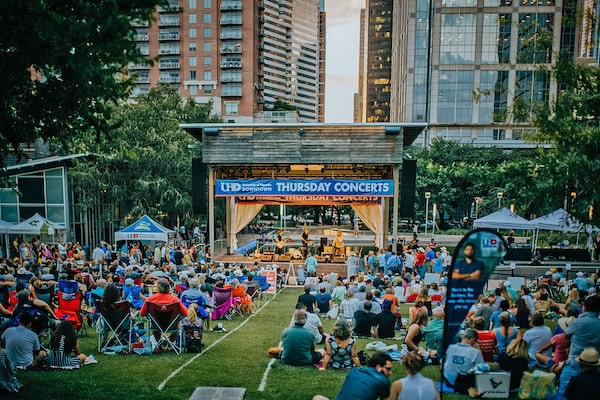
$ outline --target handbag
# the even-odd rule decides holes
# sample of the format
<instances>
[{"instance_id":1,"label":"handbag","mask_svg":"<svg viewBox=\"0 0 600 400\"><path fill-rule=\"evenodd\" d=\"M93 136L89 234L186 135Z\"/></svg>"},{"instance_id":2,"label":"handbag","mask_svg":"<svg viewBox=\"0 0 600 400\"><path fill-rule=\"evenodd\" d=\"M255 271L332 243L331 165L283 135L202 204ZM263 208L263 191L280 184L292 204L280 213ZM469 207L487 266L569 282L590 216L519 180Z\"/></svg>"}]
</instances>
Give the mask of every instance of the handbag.
<instances>
[{"instance_id":1,"label":"handbag","mask_svg":"<svg viewBox=\"0 0 600 400\"><path fill-rule=\"evenodd\" d=\"M523 400L528 399L535 399L540 400L547 396L556 392L555 379L556 375L553 373L548 373L538 370L537 370L532 373L528 372L524 372L519 389L519 398Z\"/></svg>"}]
</instances>

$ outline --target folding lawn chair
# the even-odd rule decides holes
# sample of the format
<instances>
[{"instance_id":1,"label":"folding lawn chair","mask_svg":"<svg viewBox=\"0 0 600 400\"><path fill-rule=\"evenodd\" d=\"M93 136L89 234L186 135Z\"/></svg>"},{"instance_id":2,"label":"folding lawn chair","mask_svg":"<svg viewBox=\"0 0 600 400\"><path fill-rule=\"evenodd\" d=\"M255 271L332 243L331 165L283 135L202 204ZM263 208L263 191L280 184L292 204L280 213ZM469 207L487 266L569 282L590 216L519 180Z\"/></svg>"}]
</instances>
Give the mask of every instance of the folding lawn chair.
<instances>
[{"instance_id":1,"label":"folding lawn chair","mask_svg":"<svg viewBox=\"0 0 600 400\"><path fill-rule=\"evenodd\" d=\"M232 287L224 288L214 287L213 291L213 295L215 306L215 308L212 314L212 319L216 320L220 319L224 317L229 320L231 320L233 316L234 306L234 301L232 295Z\"/></svg>"},{"instance_id":2,"label":"folding lawn chair","mask_svg":"<svg viewBox=\"0 0 600 400\"><path fill-rule=\"evenodd\" d=\"M128 301L122 301L115 303L112 308L107 308L103 301L97 301L96 305L99 314L97 323L98 341L98 352L103 353L108 347L117 346L126 346L130 353L132 346L131 334L133 319L130 310L130 305Z\"/></svg>"},{"instance_id":3,"label":"folding lawn chair","mask_svg":"<svg viewBox=\"0 0 600 400\"><path fill-rule=\"evenodd\" d=\"M82 300L82 296L81 292L78 292L70 294L61 291L57 292L58 308L54 311L59 320L66 320L72 323L75 330L80 335L86 335L87 331L84 324L84 316L81 309Z\"/></svg>"},{"instance_id":4,"label":"folding lawn chair","mask_svg":"<svg viewBox=\"0 0 600 400\"><path fill-rule=\"evenodd\" d=\"M163 349L170 346L177 354L181 353L185 347L183 335L183 328L181 322L183 317L180 313L180 305L178 302L165 305L149 302L147 302L147 316L150 329L148 330L155 334L156 344L157 348Z\"/></svg>"},{"instance_id":5,"label":"folding lawn chair","mask_svg":"<svg viewBox=\"0 0 600 400\"><path fill-rule=\"evenodd\" d=\"M64 280L60 280L58 283L59 288L58 291L67 294L73 294L78 292L79 291L79 287L78 282L74 281Z\"/></svg>"},{"instance_id":6,"label":"folding lawn chair","mask_svg":"<svg viewBox=\"0 0 600 400\"><path fill-rule=\"evenodd\" d=\"M252 306L253 310L255 310L261 307L261 301L263 296L259 286L257 285L253 285L255 286L247 286L246 291L246 292L250 297L252 301Z\"/></svg>"},{"instance_id":7,"label":"folding lawn chair","mask_svg":"<svg viewBox=\"0 0 600 400\"><path fill-rule=\"evenodd\" d=\"M46 285L48 286L39 287L35 288L35 293L37 298L45 302L52 308L54 308L55 291L55 285Z\"/></svg>"}]
</instances>

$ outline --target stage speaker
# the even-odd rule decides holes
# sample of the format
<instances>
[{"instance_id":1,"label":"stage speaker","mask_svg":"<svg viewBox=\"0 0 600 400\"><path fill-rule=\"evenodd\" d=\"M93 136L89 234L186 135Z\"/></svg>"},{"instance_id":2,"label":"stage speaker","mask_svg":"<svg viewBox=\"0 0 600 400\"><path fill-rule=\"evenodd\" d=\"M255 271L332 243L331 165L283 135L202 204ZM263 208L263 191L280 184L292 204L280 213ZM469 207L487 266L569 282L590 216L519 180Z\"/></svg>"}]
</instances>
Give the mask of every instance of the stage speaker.
<instances>
[{"instance_id":1,"label":"stage speaker","mask_svg":"<svg viewBox=\"0 0 600 400\"><path fill-rule=\"evenodd\" d=\"M400 185L400 194L399 217L414 219L415 210L414 209L416 186L416 170L417 164L416 160L403 160Z\"/></svg>"},{"instance_id":2,"label":"stage speaker","mask_svg":"<svg viewBox=\"0 0 600 400\"><path fill-rule=\"evenodd\" d=\"M192 208L194 214L208 214L207 205L207 165L203 163L201 158L192 158Z\"/></svg>"}]
</instances>

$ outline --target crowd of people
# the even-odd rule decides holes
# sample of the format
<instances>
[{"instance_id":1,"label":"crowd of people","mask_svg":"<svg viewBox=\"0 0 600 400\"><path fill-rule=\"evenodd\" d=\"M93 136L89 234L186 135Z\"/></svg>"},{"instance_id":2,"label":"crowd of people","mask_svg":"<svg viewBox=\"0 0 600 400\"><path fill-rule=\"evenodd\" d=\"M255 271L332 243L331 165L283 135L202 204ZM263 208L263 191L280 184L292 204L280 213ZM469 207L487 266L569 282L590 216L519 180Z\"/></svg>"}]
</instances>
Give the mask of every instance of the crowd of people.
<instances>
[{"instance_id":1,"label":"crowd of people","mask_svg":"<svg viewBox=\"0 0 600 400\"><path fill-rule=\"evenodd\" d=\"M202 247L181 245L170 248L162 243L144 252L141 243L131 243L116 253L111 251L113 247L103 242L98 244L89 257L77 255L82 246L70 243L48 246L34 241L18 243L18 257L0 260L0 324L1 348L12 367L21 369L40 368L73 369L87 363L96 363L95 359L82 353L77 338L82 321L71 321L61 313L58 295L64 286L73 288L71 296L81 300L77 317L86 316L90 324L99 315L98 302L109 313L123 301L142 316L148 314L148 304L178 304L183 323L201 329L210 327L210 313L214 306L214 288L231 289L233 307L242 315L253 314L251 293L258 293L260 289L253 275L260 274L256 264L246 267L235 264L212 265L209 252ZM128 332L121 332L130 341L142 340L128 322L120 326ZM43 334L51 335L47 345L41 346ZM155 332L156 340L161 335Z\"/></svg>"},{"instance_id":2,"label":"crowd of people","mask_svg":"<svg viewBox=\"0 0 600 400\"><path fill-rule=\"evenodd\" d=\"M383 359L365 369L359 358L356 338L389 339L403 340L405 366L408 376L392 384L392 398L400 398L397 391L417 384L432 400L437 394L437 389L419 377L413 378L415 367L407 367L406 362L415 365L444 364L442 382L446 389L475 397L482 396L476 389L474 371L478 365L487 363L511 374L509 390L518 390L524 374L538 369L557 374L556 393L568 399L583 398L582 393L591 393L590 388L600 389L589 377L586 386L568 383L583 372L591 374L600 348L600 298L597 294L598 274L578 272L572 281L567 281L558 269L550 269L538 286L524 285L514 289L509 280L499 281L497 287L490 287L471 308L456 343L449 346L443 358L437 356L442 343L445 312L445 266L440 273L440 283L424 284L425 272L434 272L434 264L442 257L443 249L421 269L410 258L412 251L405 249L403 258L391 252L367 255L364 259L364 269L353 269L349 259L348 277L331 273L307 280L290 328L283 332L282 363L292 365L313 365L322 370L339 369L350 370L337 398L342 398L347 386L357 389L347 381L370 375L379 379L387 362ZM570 290L565 302L558 302L549 297L547 284L554 278ZM336 318L331 333L323 333L321 318ZM399 315L401 303L410 303L408 315ZM380 394L369 392L364 394L364 399L388 398ZM298 345L298 332L305 329L303 346ZM371 264L370 258L379 256L382 262ZM388 268L392 257L396 258L393 268ZM406 266L407 257L412 268Z\"/></svg>"}]
</instances>

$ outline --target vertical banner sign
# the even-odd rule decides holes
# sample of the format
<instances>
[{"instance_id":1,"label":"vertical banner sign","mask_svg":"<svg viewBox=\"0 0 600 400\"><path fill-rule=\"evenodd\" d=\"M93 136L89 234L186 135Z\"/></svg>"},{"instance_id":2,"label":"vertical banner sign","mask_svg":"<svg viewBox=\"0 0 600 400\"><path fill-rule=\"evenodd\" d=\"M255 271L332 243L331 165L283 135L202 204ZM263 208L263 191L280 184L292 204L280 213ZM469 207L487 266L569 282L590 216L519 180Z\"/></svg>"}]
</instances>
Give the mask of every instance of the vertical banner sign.
<instances>
[{"instance_id":1,"label":"vertical banner sign","mask_svg":"<svg viewBox=\"0 0 600 400\"><path fill-rule=\"evenodd\" d=\"M462 238L454 252L451 266L448 271L448 281L446 299L442 353L443 357L448 346L457 341L456 337L469 311L482 292L487 281L506 253L506 245L504 239L496 232L486 229L477 229L470 232Z\"/></svg>"},{"instance_id":2,"label":"vertical banner sign","mask_svg":"<svg viewBox=\"0 0 600 400\"><path fill-rule=\"evenodd\" d=\"M276 293L277 281L277 266L273 265L272 267L266 268L262 268L260 271L260 275L266 277L266 282L270 285L269 289L268 289L264 292L270 294L274 294Z\"/></svg>"}]
</instances>

